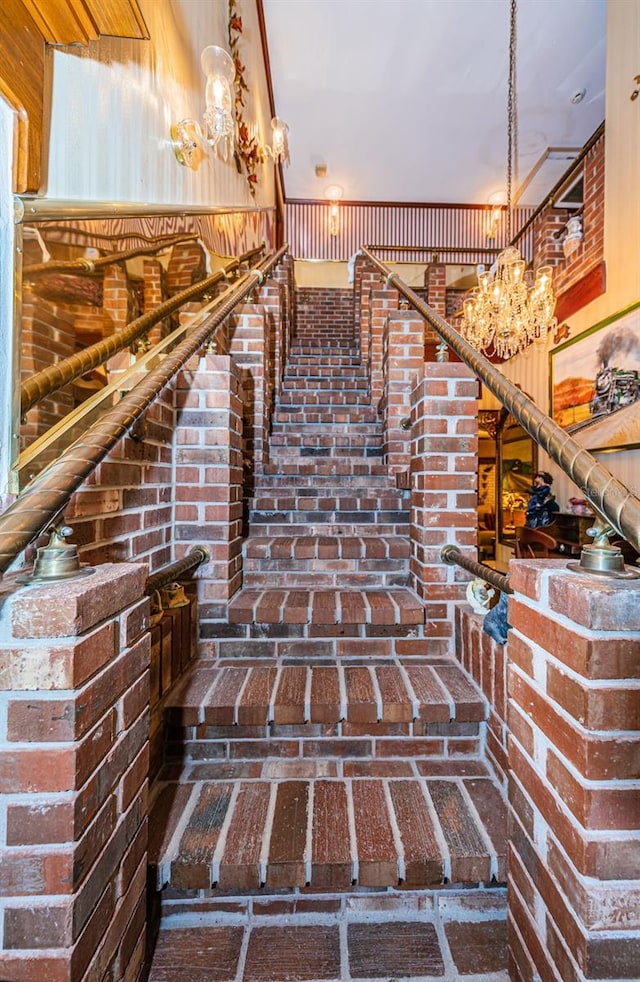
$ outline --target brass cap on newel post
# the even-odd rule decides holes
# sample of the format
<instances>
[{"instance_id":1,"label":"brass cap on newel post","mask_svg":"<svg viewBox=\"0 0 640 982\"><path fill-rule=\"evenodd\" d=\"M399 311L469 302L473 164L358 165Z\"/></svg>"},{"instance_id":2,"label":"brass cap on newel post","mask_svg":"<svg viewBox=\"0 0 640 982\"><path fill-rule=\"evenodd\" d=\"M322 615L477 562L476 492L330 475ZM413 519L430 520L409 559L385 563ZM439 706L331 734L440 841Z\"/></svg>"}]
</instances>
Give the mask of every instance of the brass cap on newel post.
<instances>
[{"instance_id":1,"label":"brass cap on newel post","mask_svg":"<svg viewBox=\"0 0 640 982\"><path fill-rule=\"evenodd\" d=\"M627 580L640 578L640 571L625 565L623 553L619 546L611 545L609 541L610 536L617 534L604 518L598 516L593 526L587 530L586 534L593 538L593 542L583 545L579 563L569 563L567 568L574 572L599 576L615 579Z\"/></svg>"},{"instance_id":2,"label":"brass cap on newel post","mask_svg":"<svg viewBox=\"0 0 640 982\"><path fill-rule=\"evenodd\" d=\"M90 574L94 572L93 567L81 567L79 558L77 546L66 541L72 534L73 530L67 526L62 526L57 528L53 527L48 530L50 534L49 542L46 546L38 548L32 574L21 578L21 582L38 584Z\"/></svg>"}]
</instances>

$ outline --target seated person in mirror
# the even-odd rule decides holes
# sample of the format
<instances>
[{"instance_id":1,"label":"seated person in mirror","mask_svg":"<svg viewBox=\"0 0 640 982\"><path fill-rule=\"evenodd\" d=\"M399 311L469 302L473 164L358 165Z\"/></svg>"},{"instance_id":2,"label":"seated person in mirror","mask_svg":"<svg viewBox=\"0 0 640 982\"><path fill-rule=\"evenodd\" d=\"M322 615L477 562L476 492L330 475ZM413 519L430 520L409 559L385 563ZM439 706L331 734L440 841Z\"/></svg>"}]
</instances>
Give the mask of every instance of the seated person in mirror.
<instances>
[{"instance_id":1,"label":"seated person in mirror","mask_svg":"<svg viewBox=\"0 0 640 982\"><path fill-rule=\"evenodd\" d=\"M530 491L530 498L526 510L525 525L530 528L540 528L550 525L555 519L555 513L559 512L559 507L551 491L552 477L548 472L542 471L535 474L533 481L533 486Z\"/></svg>"}]
</instances>

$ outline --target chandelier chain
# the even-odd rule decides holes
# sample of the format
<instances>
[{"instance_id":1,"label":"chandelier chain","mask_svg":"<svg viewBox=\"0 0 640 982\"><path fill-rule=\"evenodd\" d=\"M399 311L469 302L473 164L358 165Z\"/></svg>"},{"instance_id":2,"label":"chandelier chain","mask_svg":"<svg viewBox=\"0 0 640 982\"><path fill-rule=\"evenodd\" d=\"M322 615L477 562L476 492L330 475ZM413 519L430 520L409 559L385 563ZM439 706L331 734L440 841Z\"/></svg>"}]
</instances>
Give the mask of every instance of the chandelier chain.
<instances>
[{"instance_id":1,"label":"chandelier chain","mask_svg":"<svg viewBox=\"0 0 640 982\"><path fill-rule=\"evenodd\" d=\"M517 107L516 100L516 59L517 37L516 27L517 23L517 0L510 0L509 68L508 75L507 130L507 242L511 241L513 230L512 226L514 169L514 159L517 153L516 135L517 131L516 120Z\"/></svg>"}]
</instances>

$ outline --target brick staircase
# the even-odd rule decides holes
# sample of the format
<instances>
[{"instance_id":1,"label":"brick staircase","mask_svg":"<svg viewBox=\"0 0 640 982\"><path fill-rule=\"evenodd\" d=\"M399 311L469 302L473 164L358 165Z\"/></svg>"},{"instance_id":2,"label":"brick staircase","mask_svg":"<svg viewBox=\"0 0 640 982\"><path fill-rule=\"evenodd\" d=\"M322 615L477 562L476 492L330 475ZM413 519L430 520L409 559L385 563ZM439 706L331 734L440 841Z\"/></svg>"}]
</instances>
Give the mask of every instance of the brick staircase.
<instances>
[{"instance_id":1,"label":"brick staircase","mask_svg":"<svg viewBox=\"0 0 640 982\"><path fill-rule=\"evenodd\" d=\"M397 489L382 462L382 430L370 403L368 378L349 327L332 334L308 332L293 343L273 423L268 464L256 480L243 556L244 581L213 644L216 658L201 658L167 703L168 762L160 781L151 823L149 854L157 889L161 892L165 930L177 917L170 944L162 931L151 982L177 977L179 939L185 963L194 957L194 938L177 930L189 916L209 917L209 929L232 928L224 919L232 908L245 934L228 978L289 980L365 978L355 939L363 917L395 925L397 939L433 925L434 949L391 941L381 972L411 979L482 970L463 960L474 943L487 978L503 978L506 815L503 799L482 758L487 703L457 662L429 643L421 602L409 587L408 492ZM293 967L266 969L259 957L261 903L291 926L302 911L308 926L323 923L325 943L334 929L347 940L318 967L312 956ZM488 925L481 939L449 928L479 921ZM369 964L365 977L380 977Z\"/></svg>"}]
</instances>

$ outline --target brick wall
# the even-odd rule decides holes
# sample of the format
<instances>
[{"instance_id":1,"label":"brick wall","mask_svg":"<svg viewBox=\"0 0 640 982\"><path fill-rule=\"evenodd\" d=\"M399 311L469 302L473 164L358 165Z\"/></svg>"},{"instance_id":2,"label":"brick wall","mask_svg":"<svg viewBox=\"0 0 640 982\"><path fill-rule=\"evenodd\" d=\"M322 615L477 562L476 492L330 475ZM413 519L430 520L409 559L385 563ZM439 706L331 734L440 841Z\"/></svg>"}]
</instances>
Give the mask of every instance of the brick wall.
<instances>
[{"instance_id":1,"label":"brick wall","mask_svg":"<svg viewBox=\"0 0 640 982\"><path fill-rule=\"evenodd\" d=\"M400 427L402 420L411 417L411 395L417 379L422 374L423 358L423 320L411 311L395 311L390 314L387 320L384 336L382 373L384 381L384 392L382 402L382 414L384 429L383 451L389 473L394 474L408 471L411 464L411 432Z\"/></svg>"},{"instance_id":2,"label":"brick wall","mask_svg":"<svg viewBox=\"0 0 640 982\"><path fill-rule=\"evenodd\" d=\"M306 287L295 289L295 299L297 315L297 324L300 329L315 327L322 329L336 327L349 327L353 326L354 294L352 289Z\"/></svg>"},{"instance_id":3,"label":"brick wall","mask_svg":"<svg viewBox=\"0 0 640 982\"><path fill-rule=\"evenodd\" d=\"M147 571L138 565L105 566L91 575L49 585L16 590L6 597L0 634L0 779L3 798L3 820L0 824L0 917L2 921L0 976L5 982L72 982L134 979L142 964L145 950L149 669L149 604L142 596Z\"/></svg>"},{"instance_id":4,"label":"brick wall","mask_svg":"<svg viewBox=\"0 0 640 982\"><path fill-rule=\"evenodd\" d=\"M559 560L511 563L510 582L516 596L509 600L509 620L513 627L507 643L509 698L509 793L511 809L509 863L509 923L512 969L526 982L536 977L580 982L584 979L637 979L640 962L640 710L640 612L637 585L575 576Z\"/></svg>"},{"instance_id":5,"label":"brick wall","mask_svg":"<svg viewBox=\"0 0 640 982\"><path fill-rule=\"evenodd\" d=\"M583 239L575 252L565 259L562 247L563 230L567 221L576 212L565 209L546 209L534 224L534 263L536 267L548 263L554 266L554 288L558 298L575 285L604 260L604 195L605 137L603 136L591 149L584 159L584 201L582 211Z\"/></svg>"}]
</instances>

